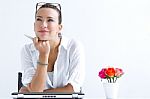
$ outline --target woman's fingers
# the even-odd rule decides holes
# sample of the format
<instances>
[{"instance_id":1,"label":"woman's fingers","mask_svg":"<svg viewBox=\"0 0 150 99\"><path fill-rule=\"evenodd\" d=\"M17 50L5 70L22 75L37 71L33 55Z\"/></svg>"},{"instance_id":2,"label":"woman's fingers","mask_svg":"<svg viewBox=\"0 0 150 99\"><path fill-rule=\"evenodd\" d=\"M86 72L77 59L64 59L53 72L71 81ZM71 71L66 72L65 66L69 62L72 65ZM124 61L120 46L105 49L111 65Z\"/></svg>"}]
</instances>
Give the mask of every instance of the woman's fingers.
<instances>
[{"instance_id":1,"label":"woman's fingers","mask_svg":"<svg viewBox=\"0 0 150 99\"><path fill-rule=\"evenodd\" d=\"M45 44L50 47L49 42L50 41L46 41Z\"/></svg>"},{"instance_id":2,"label":"woman's fingers","mask_svg":"<svg viewBox=\"0 0 150 99\"><path fill-rule=\"evenodd\" d=\"M42 53L48 54L50 51L50 45L48 40L39 40L38 37L35 37L33 40L34 45L39 52Z\"/></svg>"}]
</instances>

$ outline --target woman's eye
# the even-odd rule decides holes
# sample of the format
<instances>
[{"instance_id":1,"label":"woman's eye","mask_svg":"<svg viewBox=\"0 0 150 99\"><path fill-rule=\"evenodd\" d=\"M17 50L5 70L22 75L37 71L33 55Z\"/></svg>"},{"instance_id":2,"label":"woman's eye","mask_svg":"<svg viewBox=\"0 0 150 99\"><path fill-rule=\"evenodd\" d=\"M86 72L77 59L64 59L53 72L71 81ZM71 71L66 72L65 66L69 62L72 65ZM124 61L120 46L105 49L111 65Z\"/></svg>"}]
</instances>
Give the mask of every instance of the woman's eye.
<instances>
[{"instance_id":1,"label":"woman's eye","mask_svg":"<svg viewBox=\"0 0 150 99\"><path fill-rule=\"evenodd\" d=\"M43 21L39 18L37 18L36 21Z\"/></svg>"},{"instance_id":2,"label":"woman's eye","mask_svg":"<svg viewBox=\"0 0 150 99\"><path fill-rule=\"evenodd\" d=\"M55 20L51 19L48 19L48 22L53 22Z\"/></svg>"}]
</instances>

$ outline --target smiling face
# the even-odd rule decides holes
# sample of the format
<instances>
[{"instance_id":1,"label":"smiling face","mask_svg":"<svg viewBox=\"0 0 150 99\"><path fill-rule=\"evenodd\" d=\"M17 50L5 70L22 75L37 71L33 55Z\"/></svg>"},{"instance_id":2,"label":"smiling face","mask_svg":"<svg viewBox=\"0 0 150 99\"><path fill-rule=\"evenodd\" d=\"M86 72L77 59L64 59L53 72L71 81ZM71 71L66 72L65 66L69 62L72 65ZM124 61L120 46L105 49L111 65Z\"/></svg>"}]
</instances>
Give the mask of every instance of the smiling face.
<instances>
[{"instance_id":1,"label":"smiling face","mask_svg":"<svg viewBox=\"0 0 150 99\"><path fill-rule=\"evenodd\" d=\"M62 28L62 26L63 25L59 24L59 14L55 9L49 8L40 8L37 12L35 17L34 30L36 34L37 38L38 36L40 40L56 40L58 37L58 32L59 34Z\"/></svg>"}]
</instances>

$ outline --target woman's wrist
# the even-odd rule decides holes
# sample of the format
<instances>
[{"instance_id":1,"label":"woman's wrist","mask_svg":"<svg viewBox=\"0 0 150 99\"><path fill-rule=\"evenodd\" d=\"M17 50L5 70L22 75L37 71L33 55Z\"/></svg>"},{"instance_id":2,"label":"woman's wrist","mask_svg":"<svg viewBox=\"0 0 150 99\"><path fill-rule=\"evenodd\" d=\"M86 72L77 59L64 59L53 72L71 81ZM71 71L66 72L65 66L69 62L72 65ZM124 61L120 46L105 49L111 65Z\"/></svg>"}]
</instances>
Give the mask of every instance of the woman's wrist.
<instances>
[{"instance_id":1,"label":"woman's wrist","mask_svg":"<svg viewBox=\"0 0 150 99\"><path fill-rule=\"evenodd\" d=\"M48 64L48 55L39 55L39 60L37 61L43 64Z\"/></svg>"},{"instance_id":2,"label":"woman's wrist","mask_svg":"<svg viewBox=\"0 0 150 99\"><path fill-rule=\"evenodd\" d=\"M39 61L37 61L37 64L40 65L44 66L48 66L48 63L43 63Z\"/></svg>"}]
</instances>

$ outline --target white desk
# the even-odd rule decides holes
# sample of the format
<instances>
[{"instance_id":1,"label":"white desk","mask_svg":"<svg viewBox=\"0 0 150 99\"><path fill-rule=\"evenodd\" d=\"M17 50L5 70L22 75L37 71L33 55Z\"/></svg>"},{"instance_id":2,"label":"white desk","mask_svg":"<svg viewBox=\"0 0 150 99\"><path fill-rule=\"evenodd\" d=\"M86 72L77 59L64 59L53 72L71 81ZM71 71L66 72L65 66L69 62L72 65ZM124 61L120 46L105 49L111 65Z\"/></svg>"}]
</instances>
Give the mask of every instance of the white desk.
<instances>
[{"instance_id":1,"label":"white desk","mask_svg":"<svg viewBox=\"0 0 150 99\"><path fill-rule=\"evenodd\" d=\"M116 98L119 99L150 99L150 98ZM86 97L83 99L107 99L103 97L95 98L86 98Z\"/></svg>"}]
</instances>

